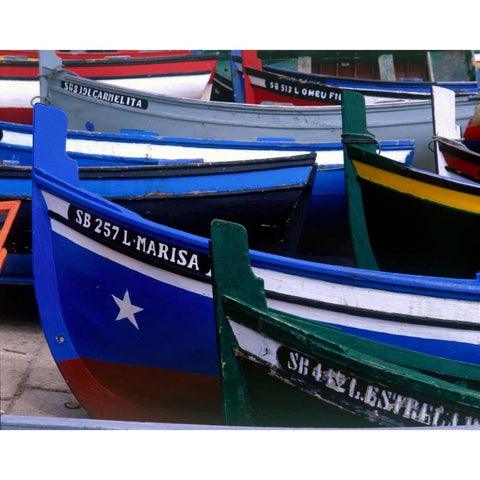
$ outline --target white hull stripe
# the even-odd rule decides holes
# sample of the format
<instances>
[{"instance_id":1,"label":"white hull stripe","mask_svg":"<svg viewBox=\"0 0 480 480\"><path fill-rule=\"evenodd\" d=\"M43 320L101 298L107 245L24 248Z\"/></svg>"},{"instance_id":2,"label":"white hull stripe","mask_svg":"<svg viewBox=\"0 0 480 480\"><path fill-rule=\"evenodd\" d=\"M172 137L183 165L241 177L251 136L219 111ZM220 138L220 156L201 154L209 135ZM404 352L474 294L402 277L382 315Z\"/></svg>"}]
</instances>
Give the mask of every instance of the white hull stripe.
<instances>
[{"instance_id":1,"label":"white hull stripe","mask_svg":"<svg viewBox=\"0 0 480 480\"><path fill-rule=\"evenodd\" d=\"M377 312L379 305L389 305L388 313L458 321L464 318L467 326L469 321L473 326L478 325L478 315L474 317L473 312L478 313L480 307L478 302L424 296L384 291L331 283L319 280L297 277L279 272L254 268L255 274L264 279L266 290L292 296L314 300L319 298L319 293L333 305L349 305ZM308 306L268 299L269 307L319 321L345 326L400 335L462 342L480 345L480 331L467 330L389 321L366 315L362 317ZM197 280L150 265L102 245L52 218L51 223L53 231L85 249L151 278L187 291L207 297L212 297L211 284ZM48 208L67 220L68 203L43 191Z\"/></svg>"},{"instance_id":2,"label":"white hull stripe","mask_svg":"<svg viewBox=\"0 0 480 480\"><path fill-rule=\"evenodd\" d=\"M149 158L169 160L182 159L201 159L205 162L212 162L234 160L246 160L283 157L289 154L294 155L307 154L311 151L292 151L288 153L281 150L268 150L186 147L171 145L157 145L150 143L101 141L73 139L67 138L67 152L71 152L96 155L106 155L137 158ZM2 143L17 145L25 147L32 147L32 134L14 132L4 129ZM317 152L316 165L343 165L343 149L337 150ZM385 151L386 157L404 163L411 150Z\"/></svg>"},{"instance_id":3,"label":"white hull stripe","mask_svg":"<svg viewBox=\"0 0 480 480\"><path fill-rule=\"evenodd\" d=\"M159 94L186 98L201 99L205 96L205 92L210 78L210 73L202 74L175 76L140 77L121 79L98 80L101 83L142 91L154 94ZM40 86L38 80L0 80L0 107L31 107L32 98L40 96Z\"/></svg>"},{"instance_id":4,"label":"white hull stripe","mask_svg":"<svg viewBox=\"0 0 480 480\"><path fill-rule=\"evenodd\" d=\"M300 282L298 276L270 270L253 268L255 275L265 279L265 290L277 292L281 295L301 298L312 301L328 302L341 306L347 306L364 310L378 311L381 305L383 311L390 314L396 314L416 317L469 323L478 326L480 322L480 302L474 301L428 296L384 290L330 282L317 279L302 277Z\"/></svg>"}]
</instances>

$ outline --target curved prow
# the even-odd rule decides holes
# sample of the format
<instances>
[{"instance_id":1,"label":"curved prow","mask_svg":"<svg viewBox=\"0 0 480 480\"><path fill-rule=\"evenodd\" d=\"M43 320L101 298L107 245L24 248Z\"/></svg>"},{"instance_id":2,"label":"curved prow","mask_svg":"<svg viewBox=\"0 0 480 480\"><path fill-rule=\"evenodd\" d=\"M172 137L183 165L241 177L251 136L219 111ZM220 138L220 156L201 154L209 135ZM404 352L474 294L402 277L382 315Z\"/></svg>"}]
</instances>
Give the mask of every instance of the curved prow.
<instances>
[{"instance_id":1,"label":"curved prow","mask_svg":"<svg viewBox=\"0 0 480 480\"><path fill-rule=\"evenodd\" d=\"M361 144L363 149L375 154L377 143L373 134L368 131L367 126L367 121L365 101L363 94L345 89L342 93L342 140L344 144Z\"/></svg>"},{"instance_id":2,"label":"curved prow","mask_svg":"<svg viewBox=\"0 0 480 480\"><path fill-rule=\"evenodd\" d=\"M262 71L262 62L258 57L257 50L242 50L241 55L241 60L243 67L243 86L244 102L250 104L256 104L255 95L251 85L249 76L246 71L246 67L251 67Z\"/></svg>"},{"instance_id":3,"label":"curved prow","mask_svg":"<svg viewBox=\"0 0 480 480\"><path fill-rule=\"evenodd\" d=\"M363 205L363 199L360 187L357 181L357 172L351 157L352 153L357 154L363 154L363 152L376 154L376 141L373 135L367 130L367 124L365 102L363 95L352 91L344 91L342 95L342 139L344 146L344 169L348 216L356 265L365 269L378 270L378 265L371 246Z\"/></svg>"},{"instance_id":4,"label":"curved prow","mask_svg":"<svg viewBox=\"0 0 480 480\"><path fill-rule=\"evenodd\" d=\"M213 220L211 227L211 245L212 267L214 282L214 293L216 298L221 304L221 298L225 296L233 297L261 309L266 308L263 279L255 276L250 264L247 231L242 225L222 220Z\"/></svg>"},{"instance_id":5,"label":"curved prow","mask_svg":"<svg viewBox=\"0 0 480 480\"><path fill-rule=\"evenodd\" d=\"M54 107L38 103L34 105L33 142L33 168L42 170L46 173L55 174L55 176L71 184L78 186L78 171L76 162L66 155L67 116L62 110Z\"/></svg>"},{"instance_id":6,"label":"curved prow","mask_svg":"<svg viewBox=\"0 0 480 480\"><path fill-rule=\"evenodd\" d=\"M57 56L54 50L39 50L39 64L40 96L43 100L48 98L48 77L51 72L63 66L62 60Z\"/></svg>"},{"instance_id":7,"label":"curved prow","mask_svg":"<svg viewBox=\"0 0 480 480\"><path fill-rule=\"evenodd\" d=\"M234 334L225 313L224 304L226 299L232 298L248 305L262 309L266 309L266 302L263 285L263 280L255 276L251 268L249 254L247 232L245 228L238 224L220 220L213 220L211 227L211 251L213 286L214 299L220 374L222 378L222 391L225 421L229 425L254 424L250 416L251 408L246 390L246 384L243 371L234 357L234 350L238 345Z\"/></svg>"}]
</instances>

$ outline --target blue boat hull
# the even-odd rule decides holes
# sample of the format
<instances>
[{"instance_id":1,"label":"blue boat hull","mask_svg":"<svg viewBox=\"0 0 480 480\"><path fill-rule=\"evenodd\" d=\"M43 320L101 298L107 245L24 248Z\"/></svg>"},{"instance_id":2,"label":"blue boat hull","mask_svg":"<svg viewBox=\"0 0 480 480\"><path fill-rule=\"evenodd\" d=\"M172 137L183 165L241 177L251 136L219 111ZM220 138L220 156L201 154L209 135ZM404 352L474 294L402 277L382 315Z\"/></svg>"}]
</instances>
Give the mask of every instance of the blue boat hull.
<instances>
[{"instance_id":1,"label":"blue boat hull","mask_svg":"<svg viewBox=\"0 0 480 480\"><path fill-rule=\"evenodd\" d=\"M53 114L36 125L38 147L36 151L33 188L33 214L35 291L44 332L55 360L72 391L92 417L113 419L216 424L222 421L208 240L146 221L126 210L79 188L76 168L62 150L62 145L49 145L45 154L44 125L65 121ZM287 309L306 309L307 317L328 323L360 336L441 356L480 364L478 336L480 325L471 312L478 312L480 286L478 281L445 279L388 274L310 263L252 251L252 265L265 282L269 304L283 303ZM352 298L360 291L358 299L335 300L336 291L346 290ZM364 301L371 307L358 307Z\"/></svg>"}]
</instances>

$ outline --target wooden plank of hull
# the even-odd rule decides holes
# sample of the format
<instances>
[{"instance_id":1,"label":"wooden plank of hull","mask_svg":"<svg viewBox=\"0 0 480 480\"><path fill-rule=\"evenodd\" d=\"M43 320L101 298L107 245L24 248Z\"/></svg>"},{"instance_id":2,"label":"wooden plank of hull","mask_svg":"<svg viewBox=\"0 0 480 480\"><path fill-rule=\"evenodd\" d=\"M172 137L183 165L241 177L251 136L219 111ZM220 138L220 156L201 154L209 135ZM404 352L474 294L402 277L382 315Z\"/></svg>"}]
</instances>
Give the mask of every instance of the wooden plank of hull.
<instances>
[{"instance_id":1,"label":"wooden plank of hull","mask_svg":"<svg viewBox=\"0 0 480 480\"><path fill-rule=\"evenodd\" d=\"M304 427L405 426L424 426L467 425L480 422L480 367L469 364L449 362L427 355L421 355L405 349L393 349L381 343L361 340L329 327L319 325L305 319L268 309L262 280L254 275L250 265L246 232L240 225L215 220L212 224L211 243L217 329L220 348L220 363L224 409L227 423L237 425Z\"/></svg>"}]
</instances>

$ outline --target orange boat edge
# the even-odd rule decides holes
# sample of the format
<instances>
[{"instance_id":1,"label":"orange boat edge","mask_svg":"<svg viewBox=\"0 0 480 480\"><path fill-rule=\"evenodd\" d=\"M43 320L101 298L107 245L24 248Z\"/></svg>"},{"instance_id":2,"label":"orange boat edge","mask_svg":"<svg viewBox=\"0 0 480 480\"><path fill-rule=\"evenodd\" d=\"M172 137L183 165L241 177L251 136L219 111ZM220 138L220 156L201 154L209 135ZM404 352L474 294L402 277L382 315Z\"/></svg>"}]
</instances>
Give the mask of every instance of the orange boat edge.
<instances>
[{"instance_id":1,"label":"orange boat edge","mask_svg":"<svg viewBox=\"0 0 480 480\"><path fill-rule=\"evenodd\" d=\"M14 220L20 207L21 201L17 200L12 201L0 201L0 272L1 272L7 253L6 249L4 247L5 242Z\"/></svg>"}]
</instances>

